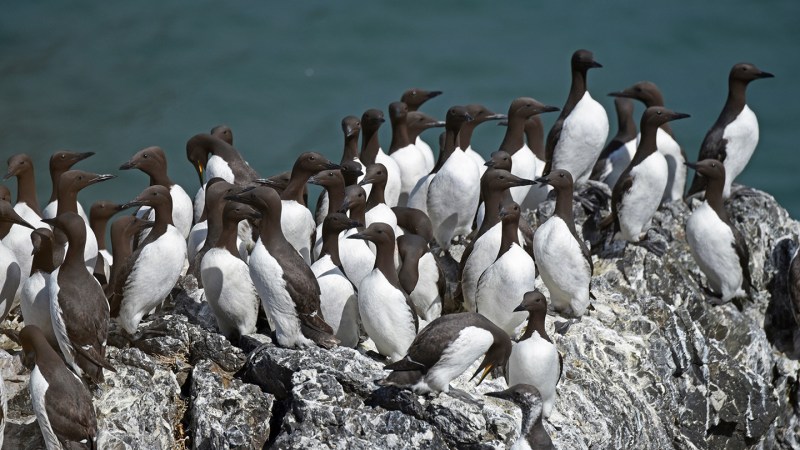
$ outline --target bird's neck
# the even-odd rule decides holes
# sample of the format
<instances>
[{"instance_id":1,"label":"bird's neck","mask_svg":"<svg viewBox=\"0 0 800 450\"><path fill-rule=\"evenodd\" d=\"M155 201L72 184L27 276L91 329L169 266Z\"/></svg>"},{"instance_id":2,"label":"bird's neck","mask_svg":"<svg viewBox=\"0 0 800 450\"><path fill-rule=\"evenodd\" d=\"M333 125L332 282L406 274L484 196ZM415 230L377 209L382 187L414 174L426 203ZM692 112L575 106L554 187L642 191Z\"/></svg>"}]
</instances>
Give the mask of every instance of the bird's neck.
<instances>
[{"instance_id":1,"label":"bird's neck","mask_svg":"<svg viewBox=\"0 0 800 450\"><path fill-rule=\"evenodd\" d=\"M41 214L36 192L35 176L32 170L26 170L17 175L18 184L17 199L17 203L25 202L25 203L38 214Z\"/></svg>"},{"instance_id":2,"label":"bird's neck","mask_svg":"<svg viewBox=\"0 0 800 450\"><path fill-rule=\"evenodd\" d=\"M343 163L347 161L352 161L358 158L358 134L353 135L345 137L344 144L342 162Z\"/></svg>"},{"instance_id":3,"label":"bird's neck","mask_svg":"<svg viewBox=\"0 0 800 450\"><path fill-rule=\"evenodd\" d=\"M303 195L305 191L305 186L312 174L307 171L298 169L293 169L289 182L287 186L283 191L280 196L282 200L293 200L302 205L304 205Z\"/></svg>"},{"instance_id":4,"label":"bird's neck","mask_svg":"<svg viewBox=\"0 0 800 450\"><path fill-rule=\"evenodd\" d=\"M342 266L339 254L339 236L340 232L337 230L326 230L323 225L323 240L320 258L321 258L325 255L329 255L333 264L337 266Z\"/></svg>"},{"instance_id":5,"label":"bird's neck","mask_svg":"<svg viewBox=\"0 0 800 450\"><path fill-rule=\"evenodd\" d=\"M392 131L392 137L389 152L391 154L398 150L406 147L411 144L411 141L408 132L407 124L405 119L399 119L393 124Z\"/></svg>"},{"instance_id":6,"label":"bird's neck","mask_svg":"<svg viewBox=\"0 0 800 450\"><path fill-rule=\"evenodd\" d=\"M226 220L223 224L222 229L216 243L216 248L224 248L232 255L237 258L241 258L237 244L238 232L238 225L239 221L231 220Z\"/></svg>"},{"instance_id":7,"label":"bird's neck","mask_svg":"<svg viewBox=\"0 0 800 450\"><path fill-rule=\"evenodd\" d=\"M386 181L377 183L373 183L368 200L366 206L366 210L370 210L374 207L382 203L385 203L385 193Z\"/></svg>"},{"instance_id":8,"label":"bird's neck","mask_svg":"<svg viewBox=\"0 0 800 450\"><path fill-rule=\"evenodd\" d=\"M506 220L502 222L502 233L501 244L497 259L499 259L508 251L512 248L513 244L519 245L518 234L518 220Z\"/></svg>"},{"instance_id":9,"label":"bird's neck","mask_svg":"<svg viewBox=\"0 0 800 450\"><path fill-rule=\"evenodd\" d=\"M360 158L365 167L376 163L377 154L380 149L378 133L376 129L375 131L364 132L361 151Z\"/></svg>"},{"instance_id":10,"label":"bird's neck","mask_svg":"<svg viewBox=\"0 0 800 450\"><path fill-rule=\"evenodd\" d=\"M517 116L509 116L507 128L502 142L500 145L499 150L505 151L510 155L514 154L524 146L524 136L525 120L527 119Z\"/></svg>"}]
</instances>

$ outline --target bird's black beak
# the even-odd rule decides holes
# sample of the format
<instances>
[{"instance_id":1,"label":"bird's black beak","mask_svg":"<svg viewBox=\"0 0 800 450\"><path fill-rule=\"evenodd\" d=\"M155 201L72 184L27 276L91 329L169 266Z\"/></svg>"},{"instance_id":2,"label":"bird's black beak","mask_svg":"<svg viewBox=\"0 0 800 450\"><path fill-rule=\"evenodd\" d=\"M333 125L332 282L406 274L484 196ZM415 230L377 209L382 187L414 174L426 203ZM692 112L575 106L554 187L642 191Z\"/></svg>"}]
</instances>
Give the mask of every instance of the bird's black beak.
<instances>
[{"instance_id":1,"label":"bird's black beak","mask_svg":"<svg viewBox=\"0 0 800 450\"><path fill-rule=\"evenodd\" d=\"M697 163L693 163L688 161L684 162L684 163L686 166L695 170L697 170Z\"/></svg>"},{"instance_id":2,"label":"bird's black beak","mask_svg":"<svg viewBox=\"0 0 800 450\"><path fill-rule=\"evenodd\" d=\"M509 399L509 394L508 390L503 391L489 392L485 393L486 396L507 400Z\"/></svg>"},{"instance_id":3,"label":"bird's black beak","mask_svg":"<svg viewBox=\"0 0 800 450\"><path fill-rule=\"evenodd\" d=\"M550 184L548 178L546 177L539 177L534 180L534 183L538 183L543 185L547 185Z\"/></svg>"},{"instance_id":4,"label":"bird's black beak","mask_svg":"<svg viewBox=\"0 0 800 450\"><path fill-rule=\"evenodd\" d=\"M545 105L541 110L542 113L553 112L560 111L560 108L553 106L549 105Z\"/></svg>"},{"instance_id":5,"label":"bird's black beak","mask_svg":"<svg viewBox=\"0 0 800 450\"><path fill-rule=\"evenodd\" d=\"M119 168L119 170L127 170L132 169L136 167L135 163L132 161L127 161L127 162L122 164Z\"/></svg>"},{"instance_id":6,"label":"bird's black beak","mask_svg":"<svg viewBox=\"0 0 800 450\"><path fill-rule=\"evenodd\" d=\"M338 164L336 164L332 162L329 162L324 166L326 170L339 170L343 168Z\"/></svg>"},{"instance_id":7,"label":"bird's black beak","mask_svg":"<svg viewBox=\"0 0 800 450\"><path fill-rule=\"evenodd\" d=\"M97 176L89 181L89 184L93 184L111 179L116 178L116 176L115 175L107 174L103 174Z\"/></svg>"},{"instance_id":8,"label":"bird's black beak","mask_svg":"<svg viewBox=\"0 0 800 450\"><path fill-rule=\"evenodd\" d=\"M486 120L507 120L508 118L509 117L505 114L493 114L486 117Z\"/></svg>"},{"instance_id":9,"label":"bird's black beak","mask_svg":"<svg viewBox=\"0 0 800 450\"><path fill-rule=\"evenodd\" d=\"M773 78L774 76L774 74L768 72L762 71L758 74L758 78Z\"/></svg>"},{"instance_id":10,"label":"bird's black beak","mask_svg":"<svg viewBox=\"0 0 800 450\"><path fill-rule=\"evenodd\" d=\"M438 96L442 94L444 92L440 91L429 91L426 97L429 100Z\"/></svg>"},{"instance_id":11,"label":"bird's black beak","mask_svg":"<svg viewBox=\"0 0 800 450\"><path fill-rule=\"evenodd\" d=\"M596 61L592 61L589 65L590 68L600 68L604 67L600 63Z\"/></svg>"}]
</instances>

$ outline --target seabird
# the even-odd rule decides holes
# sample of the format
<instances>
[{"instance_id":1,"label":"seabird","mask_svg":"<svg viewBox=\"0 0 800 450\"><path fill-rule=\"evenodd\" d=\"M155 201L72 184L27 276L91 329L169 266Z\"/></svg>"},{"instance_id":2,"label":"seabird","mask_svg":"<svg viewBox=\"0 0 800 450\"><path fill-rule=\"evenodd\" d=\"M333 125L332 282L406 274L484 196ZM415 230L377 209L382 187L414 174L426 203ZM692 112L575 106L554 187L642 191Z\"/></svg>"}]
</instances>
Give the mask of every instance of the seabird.
<instances>
[{"instance_id":1,"label":"seabird","mask_svg":"<svg viewBox=\"0 0 800 450\"><path fill-rule=\"evenodd\" d=\"M463 312L440 317L430 323L417 335L404 358L383 368L392 371L380 384L409 388L420 394L432 392L449 392L451 381L459 376L471 366L479 357L485 356L472 378L482 372L479 385L493 368L505 369L511 350L511 341L505 332L480 314L468 312Z\"/></svg>"},{"instance_id":2,"label":"seabird","mask_svg":"<svg viewBox=\"0 0 800 450\"><path fill-rule=\"evenodd\" d=\"M379 353L389 358L390 362L398 361L406 354L418 331L418 318L410 299L402 289L394 264L395 256L395 236L391 226L384 223L374 223L365 230L349 236L348 239L362 239L374 243L377 251L374 270L361 281L358 287L358 307L364 330L373 341Z\"/></svg>"},{"instance_id":3,"label":"seabird","mask_svg":"<svg viewBox=\"0 0 800 450\"><path fill-rule=\"evenodd\" d=\"M59 184L57 216L69 212L78 213L78 201L77 196L80 191L86 187L100 182L115 178L115 175L105 174L98 174L77 170L68 170L62 174L59 180ZM86 239L84 251L84 259L86 268L89 273L94 273L96 263L98 254L97 239ZM93 236L93 232L88 222L84 221L85 233L86 236ZM60 231L57 231L57 238Z\"/></svg>"},{"instance_id":4,"label":"seabird","mask_svg":"<svg viewBox=\"0 0 800 450\"><path fill-rule=\"evenodd\" d=\"M359 314L357 296L353 285L343 272L339 249L340 235L346 230L363 226L363 223L352 220L342 213L329 213L323 223L322 234L323 241L320 256L311 267L320 287L320 307L324 316L343 346L353 348L359 343Z\"/></svg>"},{"instance_id":5,"label":"seabird","mask_svg":"<svg viewBox=\"0 0 800 450\"><path fill-rule=\"evenodd\" d=\"M572 174L576 185L581 184L587 180L606 141L609 127L607 115L602 105L593 99L587 89L586 77L589 69L603 67L595 61L591 52L586 50L576 50L571 59L572 81L568 98L559 116L547 136L546 151L547 162L543 174L547 174L553 169L564 169Z\"/></svg>"},{"instance_id":6,"label":"seabird","mask_svg":"<svg viewBox=\"0 0 800 450\"><path fill-rule=\"evenodd\" d=\"M53 232L48 228L38 228L31 233L34 255L31 274L22 288L20 297L20 306L24 323L28 325L35 325L40 329L54 349L61 351L53 327L50 305L50 289L52 283L57 283L58 269L64 257L64 246L56 242Z\"/></svg>"},{"instance_id":7,"label":"seabird","mask_svg":"<svg viewBox=\"0 0 800 450\"><path fill-rule=\"evenodd\" d=\"M731 221L723 203L723 194L726 183L726 170L722 162L714 159L705 159L694 164L686 163L705 179L705 200L700 206L693 210L686 222L685 231L692 255L700 268L706 276L710 290L719 298L712 303L726 303L735 297L748 296L752 287L751 277L749 268L750 254L744 237Z\"/></svg>"},{"instance_id":8,"label":"seabird","mask_svg":"<svg viewBox=\"0 0 800 450\"><path fill-rule=\"evenodd\" d=\"M441 316L443 299L445 298L446 280L441 268L431 252L426 239L414 234L405 234L397 239L397 248L402 264L398 274L400 285L409 297L420 319L429 322Z\"/></svg>"},{"instance_id":9,"label":"seabird","mask_svg":"<svg viewBox=\"0 0 800 450\"><path fill-rule=\"evenodd\" d=\"M554 309L565 315L579 317L584 314L590 303L590 284L593 273L593 265L590 253L583 240L576 230L573 214L573 181L570 173L561 169L555 169L546 176L538 178L536 182L552 186L556 191L556 203L554 215L538 227L533 238L533 251L539 273L550 294Z\"/></svg>"},{"instance_id":10,"label":"seabird","mask_svg":"<svg viewBox=\"0 0 800 450\"><path fill-rule=\"evenodd\" d=\"M637 130L633 114L634 106L632 101L623 97L614 98L616 112L618 120L618 129L617 133L602 150L589 179L603 182L613 189L619 177L632 160L637 144Z\"/></svg>"},{"instance_id":11,"label":"seabird","mask_svg":"<svg viewBox=\"0 0 800 450\"><path fill-rule=\"evenodd\" d=\"M325 322L320 307L320 289L312 271L300 255L286 239L281 228L281 217L282 201L276 191L266 186L258 186L227 197L226 199L248 204L261 213L259 236L249 260L250 275L260 297L265 310L275 327L277 342L284 347L304 347L316 344L326 348L332 348L339 343L330 326Z\"/></svg>"},{"instance_id":12,"label":"seabird","mask_svg":"<svg viewBox=\"0 0 800 450\"><path fill-rule=\"evenodd\" d=\"M522 418L519 436L510 449L514 450L556 450L542 423L542 416L543 404L541 395L535 387L524 384L517 384L503 391L486 393L487 396L508 400L519 406L522 411Z\"/></svg>"},{"instance_id":13,"label":"seabird","mask_svg":"<svg viewBox=\"0 0 800 450\"><path fill-rule=\"evenodd\" d=\"M113 259L111 253L107 250L106 243L106 226L111 217L121 210L121 205L107 200L102 200L93 203L90 209L89 220L90 228L93 232L98 249L98 254L93 274L100 281L101 285L106 285L110 277L110 268L113 263Z\"/></svg>"},{"instance_id":14,"label":"seabird","mask_svg":"<svg viewBox=\"0 0 800 450\"><path fill-rule=\"evenodd\" d=\"M364 177L359 183L360 186L372 185L366 205L365 227L379 222L389 224L396 235L400 235L397 220L391 208L387 205L385 197L385 189L388 178L388 171L384 165L379 163L368 166Z\"/></svg>"},{"instance_id":15,"label":"seabird","mask_svg":"<svg viewBox=\"0 0 800 450\"><path fill-rule=\"evenodd\" d=\"M376 163L384 164L388 172L388 176L385 193L386 202L390 207L397 206L401 190L401 174L400 169L395 160L385 153L381 148L379 143L378 130L381 125L385 121L383 113L379 110L375 109L369 109L363 113L361 120L362 132L362 143L360 157L362 164L366 167Z\"/></svg>"},{"instance_id":16,"label":"seabird","mask_svg":"<svg viewBox=\"0 0 800 450\"><path fill-rule=\"evenodd\" d=\"M431 128L444 127L445 121L440 121L424 113L417 111L409 111L407 115L407 123L409 138L423 155L425 159L426 168L428 171L432 170L435 164L435 159L431 148L420 136L421 133Z\"/></svg>"},{"instance_id":17,"label":"seabird","mask_svg":"<svg viewBox=\"0 0 800 450\"><path fill-rule=\"evenodd\" d=\"M508 363L507 373L509 385L526 384L532 385L540 392L543 403L543 417L549 417L554 406L557 384L560 379L563 369L562 357L545 330L545 319L547 312L547 300L541 292L535 290L525 294L522 302L514 311L528 312L528 323L525 332L517 343L513 346Z\"/></svg>"},{"instance_id":18,"label":"seabird","mask_svg":"<svg viewBox=\"0 0 800 450\"><path fill-rule=\"evenodd\" d=\"M641 137L636 153L628 168L621 175L612 192L612 212L600 223L600 228L607 228L613 224L613 230L624 240L644 247L659 256L667 250L659 243L643 239L653 215L658 208L667 183L668 171L664 156L657 149L656 131L663 123L689 117L688 114L678 113L662 107L650 107L645 110L640 123Z\"/></svg>"},{"instance_id":19,"label":"seabird","mask_svg":"<svg viewBox=\"0 0 800 450\"><path fill-rule=\"evenodd\" d=\"M36 186L33 163L30 157L24 153L11 156L8 160L8 171L3 179L6 180L12 177L17 178L17 200L14 208L20 216L32 225L38 228L45 226L41 221L42 217L36 192Z\"/></svg>"},{"instance_id":20,"label":"seabird","mask_svg":"<svg viewBox=\"0 0 800 450\"><path fill-rule=\"evenodd\" d=\"M499 212L502 228L501 244L495 260L479 277L475 294L475 301L476 311L490 320L511 336L515 336L515 330L525 320L525 315L513 310L525 293L535 289L536 268L530 255L519 245L518 232L518 224L520 217L520 206L513 202L508 202L502 206Z\"/></svg>"},{"instance_id":21,"label":"seabird","mask_svg":"<svg viewBox=\"0 0 800 450\"><path fill-rule=\"evenodd\" d=\"M129 269L127 260L133 253L133 238L138 235L145 229L153 226L154 222L141 219L134 216L122 216L114 221L111 226L110 233L112 245L112 259L117 262L111 266L108 284L104 288L107 299L111 298L113 294L121 295L125 280L121 278L127 275Z\"/></svg>"},{"instance_id":22,"label":"seabird","mask_svg":"<svg viewBox=\"0 0 800 450\"><path fill-rule=\"evenodd\" d=\"M32 353L35 358L35 366L32 371L29 386L31 403L46 446L48 450L59 450L71 442L80 443L92 449L96 449L97 422L91 394L78 377L68 369L57 353L51 348L41 331L35 325L27 325L20 333L23 352L28 354Z\"/></svg>"},{"instance_id":23,"label":"seabird","mask_svg":"<svg viewBox=\"0 0 800 450\"><path fill-rule=\"evenodd\" d=\"M105 357L109 323L109 308L102 287L89 271L85 270L83 255L87 239L86 224L75 211L67 211L44 221L65 234L69 243L63 262L59 268L55 282L48 284L50 311L54 331L62 354L66 362L78 376L95 385L104 382L103 368L116 371ZM58 203L60 208L64 202L63 196Z\"/></svg>"},{"instance_id":24,"label":"seabird","mask_svg":"<svg viewBox=\"0 0 800 450\"><path fill-rule=\"evenodd\" d=\"M373 270L375 263L375 253L365 241L346 239L351 235L363 231L364 226L350 229L343 233L339 241L340 259L344 273L354 286L358 286L363 279ZM349 218L362 224L366 224L366 194L363 188L357 184L345 188L345 197L342 207L339 212L343 213L349 211Z\"/></svg>"},{"instance_id":25,"label":"seabird","mask_svg":"<svg viewBox=\"0 0 800 450\"><path fill-rule=\"evenodd\" d=\"M727 99L722 111L714 124L707 133L701 145L698 160L715 159L721 161L725 165L726 175L723 198L729 198L732 182L742 172L752 156L759 139L759 129L757 119L754 113L746 104L746 89L749 83L754 80L775 77L770 73L766 72L749 63L740 63L733 66L730 72L728 83L729 87ZM687 196L693 195L705 189L704 178L695 176Z\"/></svg>"},{"instance_id":26,"label":"seabird","mask_svg":"<svg viewBox=\"0 0 800 450\"><path fill-rule=\"evenodd\" d=\"M459 277L465 310L476 311L475 295L479 278L486 268L494 262L499 251L502 238L502 228L499 215L493 214L485 218L473 239L467 244L459 264ZM533 180L519 178L506 170L491 167L484 174L481 180L481 188L486 207L491 211L500 211L504 197L510 199L509 189L513 187L534 184Z\"/></svg>"},{"instance_id":27,"label":"seabird","mask_svg":"<svg viewBox=\"0 0 800 450\"><path fill-rule=\"evenodd\" d=\"M27 229L31 230L35 228L26 221L16 212L8 201L0 199L0 236L2 240L0 244L0 288L0 321L4 320L21 293L21 288L29 277L32 260L32 255L28 264L27 274L17 258L13 247L7 245L10 230L16 228L20 231L18 237L10 236L15 239L21 239L24 234L22 230ZM32 253L33 245L29 236L27 237Z\"/></svg>"},{"instance_id":28,"label":"seabird","mask_svg":"<svg viewBox=\"0 0 800 450\"><path fill-rule=\"evenodd\" d=\"M82 152L82 153L66 151L59 151L51 155L49 162L49 169L52 186L51 194L48 203L42 212L42 218L52 218L57 215L58 199L58 184L61 174L71 169L76 163L94 155L94 152ZM78 203L78 214L86 221L88 221L87 216L82 206Z\"/></svg>"},{"instance_id":29,"label":"seabird","mask_svg":"<svg viewBox=\"0 0 800 450\"><path fill-rule=\"evenodd\" d=\"M188 237L193 221L193 205L192 200L180 185L173 182L169 177L167 170L167 160L164 152L160 147L152 146L143 149L138 152L129 160L120 166L120 170L138 169L150 177L150 186L161 185L168 189L172 198L173 207L172 212L174 225L182 235L184 239ZM154 213L152 209L145 208L140 210L138 214L148 214L144 217L148 220L154 220ZM143 234L142 239L146 237L147 230Z\"/></svg>"},{"instance_id":30,"label":"seabird","mask_svg":"<svg viewBox=\"0 0 800 450\"><path fill-rule=\"evenodd\" d=\"M418 110L425 102L442 94L442 91L432 91L416 88L412 88L405 91L402 95L400 101L407 105L409 113L417 113ZM418 131L411 131L410 137L412 141L425 158L427 170L430 171L433 167L435 163L431 147L418 136L425 128ZM409 117L409 124L415 120ZM442 122L439 126L444 126ZM414 126L410 125L410 129Z\"/></svg>"},{"instance_id":31,"label":"seabird","mask_svg":"<svg viewBox=\"0 0 800 450\"><path fill-rule=\"evenodd\" d=\"M200 267L200 273L205 295L214 314L220 332L232 342L237 342L241 337L255 332L259 306L259 301L256 290L250 275L247 263L241 259L237 242L239 221L260 218L260 214L248 205L229 201L225 203L222 215L223 221L222 229L216 243L203 255Z\"/></svg>"},{"instance_id":32,"label":"seabird","mask_svg":"<svg viewBox=\"0 0 800 450\"><path fill-rule=\"evenodd\" d=\"M406 206L410 192L419 180L430 171L426 167L425 157L410 140L408 133L407 118L408 109L405 103L399 102L392 102L388 108L392 133L392 137L389 149L389 156L394 159L400 169L401 183L400 193L397 205Z\"/></svg>"},{"instance_id":33,"label":"seabird","mask_svg":"<svg viewBox=\"0 0 800 450\"><path fill-rule=\"evenodd\" d=\"M473 120L464 107L454 106L448 110L446 120L445 145L433 170L435 174L428 187L427 200L427 213L431 220L436 241L441 249L448 250L453 237L469 234L478 205L480 193L480 174L475 164L458 145L458 135L464 123Z\"/></svg>"},{"instance_id":34,"label":"seabird","mask_svg":"<svg viewBox=\"0 0 800 450\"><path fill-rule=\"evenodd\" d=\"M656 138L658 151L664 155L668 166L668 182L661 202L669 202L683 198L686 181L686 156L679 144L675 140L668 122L658 128ZM643 102L646 108L653 106L664 106L663 96L658 88L654 83L647 81L642 81L622 91L611 93L611 96L632 98Z\"/></svg>"},{"instance_id":35,"label":"seabird","mask_svg":"<svg viewBox=\"0 0 800 450\"><path fill-rule=\"evenodd\" d=\"M169 189L161 185L154 185L147 188L133 200L124 204L122 208L149 206L155 210L155 219L154 224L148 235L131 256L124 261L120 260L116 264L123 264L110 298L111 314L125 331L131 335L135 333L142 318L156 307L160 305L175 285L182 271L187 255L186 242L180 232L174 227L172 215L172 199Z\"/></svg>"}]
</instances>

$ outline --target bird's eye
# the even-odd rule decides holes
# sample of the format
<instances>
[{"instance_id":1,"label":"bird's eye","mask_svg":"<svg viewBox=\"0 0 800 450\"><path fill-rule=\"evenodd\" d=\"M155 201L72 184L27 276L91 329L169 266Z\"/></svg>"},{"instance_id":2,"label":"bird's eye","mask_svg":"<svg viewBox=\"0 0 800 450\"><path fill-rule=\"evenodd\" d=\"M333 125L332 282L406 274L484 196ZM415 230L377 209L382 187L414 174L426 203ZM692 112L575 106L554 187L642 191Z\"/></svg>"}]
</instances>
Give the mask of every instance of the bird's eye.
<instances>
[{"instance_id":1,"label":"bird's eye","mask_svg":"<svg viewBox=\"0 0 800 450\"><path fill-rule=\"evenodd\" d=\"M66 155L64 154L62 154L60 155L61 159L65 159L66 157Z\"/></svg>"},{"instance_id":2,"label":"bird's eye","mask_svg":"<svg viewBox=\"0 0 800 450\"><path fill-rule=\"evenodd\" d=\"M565 176L563 175L565 174L561 173L558 175L562 178Z\"/></svg>"},{"instance_id":3,"label":"bird's eye","mask_svg":"<svg viewBox=\"0 0 800 450\"><path fill-rule=\"evenodd\" d=\"M504 180L506 178L504 176L500 176L499 178L500 180Z\"/></svg>"},{"instance_id":4,"label":"bird's eye","mask_svg":"<svg viewBox=\"0 0 800 450\"><path fill-rule=\"evenodd\" d=\"M412 97L413 96L417 95L417 90L416 92L415 90L411 92Z\"/></svg>"},{"instance_id":5,"label":"bird's eye","mask_svg":"<svg viewBox=\"0 0 800 450\"><path fill-rule=\"evenodd\" d=\"M661 114L662 116L662 111L657 111L656 114L660 116Z\"/></svg>"},{"instance_id":6,"label":"bird's eye","mask_svg":"<svg viewBox=\"0 0 800 450\"><path fill-rule=\"evenodd\" d=\"M315 157L314 156L310 156L309 159L309 160L313 160L311 161L315 160Z\"/></svg>"},{"instance_id":7,"label":"bird's eye","mask_svg":"<svg viewBox=\"0 0 800 450\"><path fill-rule=\"evenodd\" d=\"M76 179L81 180L84 178L82 176L77 176L79 177Z\"/></svg>"}]
</instances>

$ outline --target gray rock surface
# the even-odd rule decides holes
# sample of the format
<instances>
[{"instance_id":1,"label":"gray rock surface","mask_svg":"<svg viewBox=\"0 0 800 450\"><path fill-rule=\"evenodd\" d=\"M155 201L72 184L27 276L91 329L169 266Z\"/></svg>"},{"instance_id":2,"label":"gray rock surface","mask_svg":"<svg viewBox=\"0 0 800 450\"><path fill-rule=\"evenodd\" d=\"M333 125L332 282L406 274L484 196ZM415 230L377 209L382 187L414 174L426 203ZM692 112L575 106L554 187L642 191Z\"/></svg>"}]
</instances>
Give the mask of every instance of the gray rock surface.
<instances>
[{"instance_id":1,"label":"gray rock surface","mask_svg":"<svg viewBox=\"0 0 800 450\"><path fill-rule=\"evenodd\" d=\"M561 335L554 332L553 324L566 319L550 314L545 325L564 358L564 369L553 414L543 423L558 449L654 448L703 449L800 449L800 333L788 295L785 273L792 252L800 240L800 226L769 195L757 192L732 199L728 205L731 216L749 242L754 289L751 298L711 307L703 286L707 283L688 251L683 228L693 204L674 203L663 206L654 219L650 238L668 243L668 251L661 259L639 247L606 242L595 261L593 310ZM356 348L290 350L275 346L268 335L249 335L234 346L218 333L210 310L192 276L182 279L159 312L145 321L133 343L115 333L110 338L109 358L117 369L95 395L102 448L357 448L503 449L515 441L521 415L516 405L482 395L506 388L504 379L487 379L479 386L469 379L475 367L454 381L450 393L424 397L374 383L385 375L384 362L369 350L369 340ZM1 336L0 366L9 394L9 415L5 433L8 448L41 448L42 444L27 392L28 369L21 364L19 348ZM454 272L464 246L454 245L449 253L437 255L448 277L449 302L455 289ZM590 217L575 203L578 227L591 243L603 243L604 237L593 227L598 217ZM554 212L552 200L527 215L534 228ZM12 314L3 328L19 329L19 319Z\"/></svg>"},{"instance_id":2,"label":"gray rock surface","mask_svg":"<svg viewBox=\"0 0 800 450\"><path fill-rule=\"evenodd\" d=\"M193 449L246 449L261 448L269 438L271 413L274 397L261 391L257 386L245 383L226 372L214 362L204 359L195 365L192 372L191 399L191 429Z\"/></svg>"}]
</instances>

